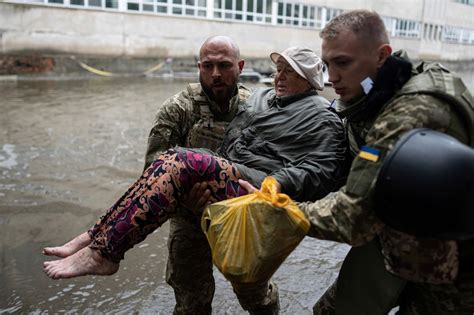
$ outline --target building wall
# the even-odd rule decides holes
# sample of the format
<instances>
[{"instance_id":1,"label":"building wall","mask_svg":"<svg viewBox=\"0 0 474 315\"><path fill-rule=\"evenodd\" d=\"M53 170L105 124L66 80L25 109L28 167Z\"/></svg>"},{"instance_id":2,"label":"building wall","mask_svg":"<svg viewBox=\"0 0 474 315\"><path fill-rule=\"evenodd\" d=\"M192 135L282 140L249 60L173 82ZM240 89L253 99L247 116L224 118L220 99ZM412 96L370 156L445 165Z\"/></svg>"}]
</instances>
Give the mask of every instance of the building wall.
<instances>
[{"instance_id":1,"label":"building wall","mask_svg":"<svg viewBox=\"0 0 474 315\"><path fill-rule=\"evenodd\" d=\"M448 25L453 25L463 27L472 27L474 20L474 5L467 5L451 1L450 0L447 4L446 8L443 13L445 14L445 19L444 23Z\"/></svg>"},{"instance_id":2,"label":"building wall","mask_svg":"<svg viewBox=\"0 0 474 315\"><path fill-rule=\"evenodd\" d=\"M113 57L150 58L173 56L189 58L195 56L202 42L211 35L222 34L231 36L239 43L243 56L247 58L266 58L271 51L279 51L292 45L306 45L319 53L321 42L317 29L304 27L248 23L236 21L150 14L138 12L105 11L85 8L76 9L60 6L48 6L14 3L0 3L0 53L6 54L34 52ZM474 60L474 45L446 43L439 40L441 27L449 23L455 26L472 28L473 23L470 18L474 12L474 7L460 4L449 0L418 0L390 1L370 0L358 1L300 0L301 3L346 10L365 8L378 11L381 15L395 18L429 22L433 27L432 34L438 34L438 38L432 38L424 33L424 28L429 31L429 25L423 26L421 38L408 38L392 37L391 42L394 49L406 49L412 58L422 58L452 60Z\"/></svg>"},{"instance_id":3,"label":"building wall","mask_svg":"<svg viewBox=\"0 0 474 315\"><path fill-rule=\"evenodd\" d=\"M59 7L50 7L0 3L1 52L5 54L17 53L44 52L67 54L80 54L98 56L151 57L191 57L196 55L201 44L209 36L223 34L233 37L240 44L242 54L247 57L256 58L267 57L271 51L279 51L291 45L305 45L317 51L320 50L321 41L316 30L231 22L181 17L151 15L134 13L109 12L89 10L78 10Z\"/></svg>"},{"instance_id":4,"label":"building wall","mask_svg":"<svg viewBox=\"0 0 474 315\"><path fill-rule=\"evenodd\" d=\"M415 0L383 1L371 0L372 4L371 8L377 12L382 15L411 20L421 20L421 17L423 9L423 4L424 0Z\"/></svg>"}]
</instances>

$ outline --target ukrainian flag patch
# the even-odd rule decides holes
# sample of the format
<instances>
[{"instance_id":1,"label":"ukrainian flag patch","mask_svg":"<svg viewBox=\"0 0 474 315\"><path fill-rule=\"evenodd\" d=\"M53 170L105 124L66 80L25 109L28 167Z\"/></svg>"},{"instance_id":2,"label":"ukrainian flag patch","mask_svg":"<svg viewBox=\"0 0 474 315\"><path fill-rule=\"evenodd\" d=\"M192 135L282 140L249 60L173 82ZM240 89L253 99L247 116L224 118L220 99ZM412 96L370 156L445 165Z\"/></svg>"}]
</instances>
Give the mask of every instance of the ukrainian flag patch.
<instances>
[{"instance_id":1,"label":"ukrainian flag patch","mask_svg":"<svg viewBox=\"0 0 474 315\"><path fill-rule=\"evenodd\" d=\"M377 162L379 158L380 152L380 151L374 148L369 147L365 146L362 146L361 148L358 156L361 158L375 162Z\"/></svg>"}]
</instances>

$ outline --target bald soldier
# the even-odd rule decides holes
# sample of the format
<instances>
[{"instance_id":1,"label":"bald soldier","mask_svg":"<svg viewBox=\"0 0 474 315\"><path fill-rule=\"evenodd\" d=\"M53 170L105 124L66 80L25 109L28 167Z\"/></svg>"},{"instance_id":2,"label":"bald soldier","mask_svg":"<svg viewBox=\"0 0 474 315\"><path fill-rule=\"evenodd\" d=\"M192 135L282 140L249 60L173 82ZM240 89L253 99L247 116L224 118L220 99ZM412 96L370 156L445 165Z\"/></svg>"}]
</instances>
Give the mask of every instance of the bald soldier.
<instances>
[{"instance_id":1,"label":"bald soldier","mask_svg":"<svg viewBox=\"0 0 474 315\"><path fill-rule=\"evenodd\" d=\"M205 148L215 151L219 148L226 128L235 115L240 103L244 103L250 94L250 90L238 83L240 74L244 66L244 60L240 58L239 46L230 38L225 36L215 36L206 40L200 48L198 67L200 83L189 84L186 89L166 100L155 116L155 120L149 136L146 155L145 170L160 153L174 146L197 148ZM201 229L199 219L190 209L203 207L210 194L209 190L205 189L207 185L203 182L200 188L198 183L195 189L190 192L187 201L170 219L170 227L168 243L169 256L166 271L166 282L174 288L176 302L174 314L210 314L215 287L211 251L206 238Z\"/></svg>"},{"instance_id":2,"label":"bald soldier","mask_svg":"<svg viewBox=\"0 0 474 315\"><path fill-rule=\"evenodd\" d=\"M166 100L155 116L154 124L150 132L146 154L145 169L152 163L159 154L169 148L176 146L195 148L205 148L215 151L219 148L226 128L235 115L240 103L244 103L251 92L245 87L238 83L240 74L244 66L244 60L240 58L239 48L232 38L225 36L214 36L206 40L201 46L198 65L200 83L189 84L186 89ZM166 282L174 288L176 302L174 314L210 314L215 287L211 251L206 238L200 227L199 220L190 209L204 206L211 192L206 189L206 184L202 183L190 192L187 200L170 219L170 227L168 243L169 256L166 271Z\"/></svg>"},{"instance_id":3,"label":"bald soldier","mask_svg":"<svg viewBox=\"0 0 474 315\"><path fill-rule=\"evenodd\" d=\"M226 36L214 36L207 39L200 48L198 65L200 83L189 84L184 90L166 100L158 109L149 135L145 161L145 169L163 152L175 146L201 148L217 150L221 144L225 129L236 113L239 106L243 104L251 93L246 87L238 83L241 72L244 66L244 60L240 58L240 50L234 40ZM174 314L210 314L215 287L211 252L206 238L200 227L199 221L189 208L204 207L210 194L204 182L203 185L197 184L170 219L170 228L168 242L169 253L166 271L166 282L174 288L176 302ZM91 240L87 232L61 247L45 248L44 254L67 257L80 248L90 244Z\"/></svg>"}]
</instances>

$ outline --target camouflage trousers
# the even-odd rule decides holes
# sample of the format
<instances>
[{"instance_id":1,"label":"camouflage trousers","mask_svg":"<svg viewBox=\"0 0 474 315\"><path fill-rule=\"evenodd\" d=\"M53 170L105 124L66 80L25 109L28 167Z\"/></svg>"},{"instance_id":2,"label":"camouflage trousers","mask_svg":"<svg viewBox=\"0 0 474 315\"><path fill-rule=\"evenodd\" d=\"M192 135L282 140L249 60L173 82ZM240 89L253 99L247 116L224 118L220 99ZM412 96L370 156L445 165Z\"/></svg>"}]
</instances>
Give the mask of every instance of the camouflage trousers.
<instances>
[{"instance_id":1,"label":"camouflage trousers","mask_svg":"<svg viewBox=\"0 0 474 315\"><path fill-rule=\"evenodd\" d=\"M456 282L452 284L428 284L408 282L404 284L404 281L394 276L386 270L383 260L375 241L363 246L351 249L344 261L338 278L327 290L314 306L313 311L314 315L351 314L387 314L392 307L399 306L398 315L429 315L433 314L440 315L455 315L474 314L474 274L469 271L460 273Z\"/></svg>"},{"instance_id":2,"label":"camouflage trousers","mask_svg":"<svg viewBox=\"0 0 474 315\"><path fill-rule=\"evenodd\" d=\"M213 274L212 254L206 238L202 231L197 217L184 209L180 209L170 219L170 235L168 241L169 254L166 272L166 281L174 290L176 302L174 314L211 314L211 306L215 289L215 284ZM242 307L251 314L278 314L279 304L277 287L271 282L258 285L231 283Z\"/></svg>"},{"instance_id":3,"label":"camouflage trousers","mask_svg":"<svg viewBox=\"0 0 474 315\"><path fill-rule=\"evenodd\" d=\"M313 314L316 315L334 315L335 313L336 299L337 285L337 281L335 281L325 292L323 295L316 303L313 307Z\"/></svg>"},{"instance_id":4,"label":"camouflage trousers","mask_svg":"<svg viewBox=\"0 0 474 315\"><path fill-rule=\"evenodd\" d=\"M213 273L212 254L207 240L199 225L197 217L192 214L187 215L185 209L179 209L177 214L170 218L170 229L168 243L169 255L166 270L166 281L174 290L176 302L174 314L211 314L212 307L211 306L215 288Z\"/></svg>"},{"instance_id":5,"label":"camouflage trousers","mask_svg":"<svg viewBox=\"0 0 474 315\"><path fill-rule=\"evenodd\" d=\"M399 309L395 315L470 315L474 314L474 308L472 302L474 291L471 291L471 295L467 296L463 299L454 299L448 296L456 291L454 285L423 285L409 283L402 293L400 297ZM336 280L327 290L314 306L313 311L313 315L345 315L344 312L336 312L336 304L337 282ZM359 311L355 305L354 308L346 315L367 314L365 311ZM375 315L383 315L387 313L374 314ZM471 300L470 306L467 302Z\"/></svg>"},{"instance_id":6,"label":"camouflage trousers","mask_svg":"<svg viewBox=\"0 0 474 315\"><path fill-rule=\"evenodd\" d=\"M396 315L423 315L427 314L446 315L470 315L474 314L474 282L469 283L453 284L443 284L437 285L408 283L400 297L400 308Z\"/></svg>"}]
</instances>

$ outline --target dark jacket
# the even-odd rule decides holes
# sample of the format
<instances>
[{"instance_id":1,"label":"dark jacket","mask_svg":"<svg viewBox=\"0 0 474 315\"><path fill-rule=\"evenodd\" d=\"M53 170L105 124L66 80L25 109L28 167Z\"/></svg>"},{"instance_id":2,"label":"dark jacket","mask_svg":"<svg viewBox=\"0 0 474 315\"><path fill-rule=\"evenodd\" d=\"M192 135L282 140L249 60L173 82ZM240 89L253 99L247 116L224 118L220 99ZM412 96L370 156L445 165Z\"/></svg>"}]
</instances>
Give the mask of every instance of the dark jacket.
<instances>
[{"instance_id":1,"label":"dark jacket","mask_svg":"<svg viewBox=\"0 0 474 315\"><path fill-rule=\"evenodd\" d=\"M262 88L255 90L228 127L220 153L224 157L235 163L242 176L255 185L259 186L263 178L268 175L275 177L282 187L282 191L296 200L317 200L336 188L337 180L341 174L345 157L346 147L345 135L342 122L338 116L329 110L329 102L324 98L318 95L313 91L286 97L276 97L274 90L270 88Z\"/></svg>"}]
</instances>

